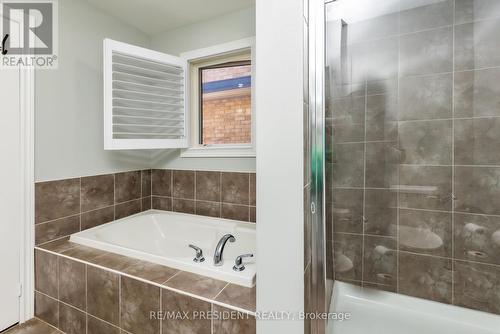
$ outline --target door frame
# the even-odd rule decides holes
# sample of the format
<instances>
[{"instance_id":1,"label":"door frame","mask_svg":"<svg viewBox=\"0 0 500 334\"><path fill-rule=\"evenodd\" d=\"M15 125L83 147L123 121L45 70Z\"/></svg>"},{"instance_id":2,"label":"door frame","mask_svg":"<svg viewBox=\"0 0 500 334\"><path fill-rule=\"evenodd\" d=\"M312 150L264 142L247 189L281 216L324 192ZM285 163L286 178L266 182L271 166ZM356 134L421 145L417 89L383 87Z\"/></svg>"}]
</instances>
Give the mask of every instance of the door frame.
<instances>
[{"instance_id":1,"label":"door frame","mask_svg":"<svg viewBox=\"0 0 500 334\"><path fill-rule=\"evenodd\" d=\"M34 207L35 203L34 148L34 140L35 132L34 128L35 92L35 71L32 67L20 68L20 136L22 176L21 181L22 193L22 213L21 211L22 222L20 230L20 279L19 322L22 323L34 317L34 250L35 242Z\"/></svg>"}]
</instances>

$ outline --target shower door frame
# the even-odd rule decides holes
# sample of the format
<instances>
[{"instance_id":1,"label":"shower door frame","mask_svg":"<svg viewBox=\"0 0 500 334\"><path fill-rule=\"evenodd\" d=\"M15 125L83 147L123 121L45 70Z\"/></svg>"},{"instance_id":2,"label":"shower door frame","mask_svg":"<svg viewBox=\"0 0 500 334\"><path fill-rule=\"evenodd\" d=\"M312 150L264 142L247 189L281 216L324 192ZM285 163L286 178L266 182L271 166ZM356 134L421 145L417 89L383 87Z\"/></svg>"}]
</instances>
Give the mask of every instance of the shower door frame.
<instances>
[{"instance_id":1,"label":"shower door frame","mask_svg":"<svg viewBox=\"0 0 500 334\"><path fill-rule=\"evenodd\" d=\"M330 302L327 298L326 275L325 207L325 126L324 122L325 108L324 94L325 88L325 0L309 0L309 102L309 127L311 134L310 167L311 173L311 250L311 277L311 301L313 309L319 312L328 312L328 306ZM322 334L326 332L326 321L318 319L312 321L312 334Z\"/></svg>"}]
</instances>

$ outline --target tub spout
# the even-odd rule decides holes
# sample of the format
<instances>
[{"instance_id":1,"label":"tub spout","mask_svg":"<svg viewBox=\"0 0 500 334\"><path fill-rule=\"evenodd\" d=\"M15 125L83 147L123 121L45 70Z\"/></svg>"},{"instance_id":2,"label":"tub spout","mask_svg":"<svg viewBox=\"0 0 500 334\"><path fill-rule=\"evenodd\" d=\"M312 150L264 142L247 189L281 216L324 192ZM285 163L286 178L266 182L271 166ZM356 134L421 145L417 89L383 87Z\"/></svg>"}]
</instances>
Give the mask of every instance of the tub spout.
<instances>
[{"instance_id":1,"label":"tub spout","mask_svg":"<svg viewBox=\"0 0 500 334\"><path fill-rule=\"evenodd\" d=\"M217 266L222 266L223 262L223 251L227 242L227 241L234 242L235 242L235 237L231 234L226 234L221 238L216 247L214 255L214 265Z\"/></svg>"}]
</instances>

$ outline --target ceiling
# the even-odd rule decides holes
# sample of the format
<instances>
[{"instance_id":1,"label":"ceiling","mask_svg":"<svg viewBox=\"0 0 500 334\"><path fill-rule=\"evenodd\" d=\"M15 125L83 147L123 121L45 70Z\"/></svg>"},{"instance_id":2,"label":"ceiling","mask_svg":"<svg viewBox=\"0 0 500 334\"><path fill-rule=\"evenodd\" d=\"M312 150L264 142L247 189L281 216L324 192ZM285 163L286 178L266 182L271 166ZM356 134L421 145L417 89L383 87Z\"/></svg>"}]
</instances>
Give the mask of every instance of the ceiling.
<instances>
[{"instance_id":1,"label":"ceiling","mask_svg":"<svg viewBox=\"0 0 500 334\"><path fill-rule=\"evenodd\" d=\"M255 0L139 0L86 0L90 3L104 12L120 19L126 22L147 34L151 35L216 17L255 5Z\"/></svg>"}]
</instances>

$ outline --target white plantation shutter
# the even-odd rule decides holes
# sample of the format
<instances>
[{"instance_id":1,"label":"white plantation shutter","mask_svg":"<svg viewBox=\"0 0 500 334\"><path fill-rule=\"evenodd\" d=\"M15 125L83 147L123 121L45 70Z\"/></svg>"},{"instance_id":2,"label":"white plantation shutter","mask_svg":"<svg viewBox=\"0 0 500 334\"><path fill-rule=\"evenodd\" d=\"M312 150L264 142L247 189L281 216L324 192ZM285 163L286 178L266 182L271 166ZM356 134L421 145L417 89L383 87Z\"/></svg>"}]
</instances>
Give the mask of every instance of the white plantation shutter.
<instances>
[{"instance_id":1,"label":"white plantation shutter","mask_svg":"<svg viewBox=\"0 0 500 334\"><path fill-rule=\"evenodd\" d=\"M108 150L135 149L187 148L187 109L186 88L187 62L177 57L108 39L104 39L104 148Z\"/></svg>"}]
</instances>

